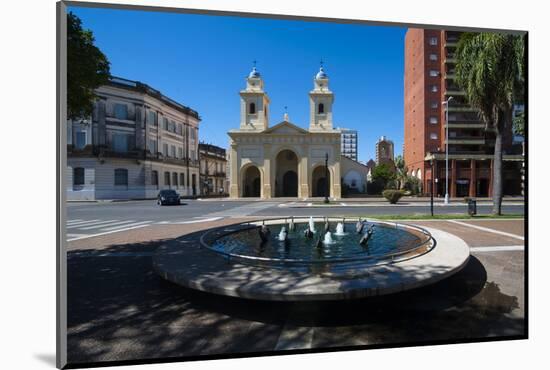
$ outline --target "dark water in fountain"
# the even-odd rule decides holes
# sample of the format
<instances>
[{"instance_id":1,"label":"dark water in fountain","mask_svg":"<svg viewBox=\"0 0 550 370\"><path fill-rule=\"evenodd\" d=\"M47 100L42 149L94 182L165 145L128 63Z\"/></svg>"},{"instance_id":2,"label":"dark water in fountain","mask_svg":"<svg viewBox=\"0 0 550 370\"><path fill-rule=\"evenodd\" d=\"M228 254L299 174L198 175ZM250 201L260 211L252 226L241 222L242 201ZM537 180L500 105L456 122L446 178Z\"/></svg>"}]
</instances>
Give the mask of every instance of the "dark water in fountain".
<instances>
[{"instance_id":1,"label":"dark water in fountain","mask_svg":"<svg viewBox=\"0 0 550 370\"><path fill-rule=\"evenodd\" d=\"M279 232L283 226L288 230L288 224L274 225L268 225L271 232L268 242L262 243L257 227L232 233L216 240L211 244L211 248L216 251L233 256L254 259L259 256L260 260L272 259L276 262L305 263L351 261L365 259L379 260L389 255L410 250L421 245L428 240L427 236L418 231L375 223L374 232L366 247L359 244L359 241L363 235L356 232L355 222L345 224L345 235L340 236L335 234L337 222L330 222L330 230L333 242L329 244L323 243L320 247L316 246L318 239L324 240L324 222L315 222L315 231L313 238L309 239L304 236L304 232L309 225L302 223L296 224L296 231L287 233L288 242L279 241ZM364 233L368 227L372 223L365 223Z\"/></svg>"}]
</instances>

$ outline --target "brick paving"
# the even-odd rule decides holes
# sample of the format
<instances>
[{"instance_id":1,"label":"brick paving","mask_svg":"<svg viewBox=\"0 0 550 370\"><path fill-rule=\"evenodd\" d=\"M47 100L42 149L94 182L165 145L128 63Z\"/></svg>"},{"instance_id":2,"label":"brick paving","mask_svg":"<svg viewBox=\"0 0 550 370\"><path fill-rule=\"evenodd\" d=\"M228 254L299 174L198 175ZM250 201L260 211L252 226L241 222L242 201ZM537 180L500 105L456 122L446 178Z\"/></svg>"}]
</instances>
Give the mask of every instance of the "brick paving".
<instances>
[{"instance_id":1,"label":"brick paving","mask_svg":"<svg viewBox=\"0 0 550 370\"><path fill-rule=\"evenodd\" d=\"M522 251L474 252L465 269L450 278L431 286L390 296L344 302L304 303L267 302L215 296L174 285L157 276L151 269L151 254L164 240L187 235L179 239L183 244L197 241L201 230L239 221L232 219L201 224L183 225L156 225L123 233L111 234L69 243L68 266L68 363L146 359L228 353L246 353L297 348L326 348L338 346L388 344L442 340L452 340L524 335L524 255ZM414 223L447 231L464 239L470 246L513 245L523 244L519 240L443 221L419 222ZM498 220L485 222L482 226L517 234L523 221Z\"/></svg>"}]
</instances>

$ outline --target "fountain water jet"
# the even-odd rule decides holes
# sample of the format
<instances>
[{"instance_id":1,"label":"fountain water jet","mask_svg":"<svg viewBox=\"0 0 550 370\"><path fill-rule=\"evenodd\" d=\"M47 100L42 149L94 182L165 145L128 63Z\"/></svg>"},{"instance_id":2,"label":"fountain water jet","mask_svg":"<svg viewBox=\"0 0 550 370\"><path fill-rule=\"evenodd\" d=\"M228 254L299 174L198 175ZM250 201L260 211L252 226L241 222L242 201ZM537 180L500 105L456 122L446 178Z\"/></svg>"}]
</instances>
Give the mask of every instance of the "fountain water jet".
<instances>
[{"instance_id":1,"label":"fountain water jet","mask_svg":"<svg viewBox=\"0 0 550 370\"><path fill-rule=\"evenodd\" d=\"M331 235L331 232L329 231L327 232L325 233L327 234L325 234L323 243L326 244L332 244L333 242Z\"/></svg>"},{"instance_id":2,"label":"fountain water jet","mask_svg":"<svg viewBox=\"0 0 550 370\"><path fill-rule=\"evenodd\" d=\"M341 236L345 235L344 226L344 224L340 222L339 222L336 227L336 230L335 235L340 236Z\"/></svg>"}]
</instances>

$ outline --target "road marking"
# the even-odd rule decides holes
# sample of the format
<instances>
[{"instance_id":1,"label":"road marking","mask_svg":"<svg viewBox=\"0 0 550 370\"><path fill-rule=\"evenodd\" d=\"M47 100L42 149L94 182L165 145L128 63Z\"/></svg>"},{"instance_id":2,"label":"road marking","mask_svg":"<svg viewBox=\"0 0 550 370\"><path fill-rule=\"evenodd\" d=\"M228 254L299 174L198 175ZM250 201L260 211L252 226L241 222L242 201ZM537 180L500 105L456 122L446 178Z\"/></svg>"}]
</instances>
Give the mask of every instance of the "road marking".
<instances>
[{"instance_id":1,"label":"road marking","mask_svg":"<svg viewBox=\"0 0 550 370\"><path fill-rule=\"evenodd\" d=\"M82 219L74 219L70 220L67 220L67 224L76 222L83 221Z\"/></svg>"},{"instance_id":2,"label":"road marking","mask_svg":"<svg viewBox=\"0 0 550 370\"><path fill-rule=\"evenodd\" d=\"M85 239L93 237L105 235L118 232L136 229L148 226L151 224L145 224L143 225L142 225L120 229L93 234L86 235L79 237L78 237L66 240L69 241L73 241Z\"/></svg>"},{"instance_id":3,"label":"road marking","mask_svg":"<svg viewBox=\"0 0 550 370\"><path fill-rule=\"evenodd\" d=\"M525 246L521 245L517 245L515 246L499 246L479 247L470 247L470 251L473 252L489 252L510 251L523 251Z\"/></svg>"},{"instance_id":4,"label":"road marking","mask_svg":"<svg viewBox=\"0 0 550 370\"><path fill-rule=\"evenodd\" d=\"M464 222L453 220L448 220L449 222L476 229L483 231L489 232L521 240L524 240L524 237L518 235L505 232L480 226L476 225L469 224Z\"/></svg>"},{"instance_id":5,"label":"road marking","mask_svg":"<svg viewBox=\"0 0 550 370\"><path fill-rule=\"evenodd\" d=\"M124 220L126 221L111 220L116 222L110 222L112 221L101 223L103 224L97 224L97 225L79 228L77 229L82 230L88 230L92 229L99 228L121 224L125 224L133 222L136 222L133 220ZM122 226L124 225L119 225Z\"/></svg>"},{"instance_id":6,"label":"road marking","mask_svg":"<svg viewBox=\"0 0 550 370\"><path fill-rule=\"evenodd\" d=\"M71 223L67 222L68 227L74 227L78 225L83 225L99 221L102 221L100 220L97 219L93 220L82 221Z\"/></svg>"},{"instance_id":7,"label":"road marking","mask_svg":"<svg viewBox=\"0 0 550 370\"><path fill-rule=\"evenodd\" d=\"M84 252L77 251L68 253L68 258L75 257L152 257L154 254L154 252L137 251L135 252L124 252L102 251L88 251Z\"/></svg>"},{"instance_id":8,"label":"road marking","mask_svg":"<svg viewBox=\"0 0 550 370\"><path fill-rule=\"evenodd\" d=\"M131 222L133 221L130 221L108 220L110 221L104 221L95 223L91 226L89 226L93 224L86 225L83 227L77 226L76 228L80 230L87 230L109 226L122 223Z\"/></svg>"},{"instance_id":9,"label":"road marking","mask_svg":"<svg viewBox=\"0 0 550 370\"><path fill-rule=\"evenodd\" d=\"M189 224L205 222L217 221L218 220L223 219L223 217L211 217L209 218L203 218L194 220L186 221L163 221L156 223L159 224Z\"/></svg>"},{"instance_id":10,"label":"road marking","mask_svg":"<svg viewBox=\"0 0 550 370\"><path fill-rule=\"evenodd\" d=\"M121 225L110 227L108 227L100 229L100 230L105 231L109 231L121 228L122 227L131 227L144 224L149 224L153 221L148 220L146 221L142 221L129 224Z\"/></svg>"},{"instance_id":11,"label":"road marking","mask_svg":"<svg viewBox=\"0 0 550 370\"><path fill-rule=\"evenodd\" d=\"M276 344L275 350L281 350L298 349L311 348L313 339L314 329L313 327L299 327L289 326L285 325L283 328Z\"/></svg>"}]
</instances>

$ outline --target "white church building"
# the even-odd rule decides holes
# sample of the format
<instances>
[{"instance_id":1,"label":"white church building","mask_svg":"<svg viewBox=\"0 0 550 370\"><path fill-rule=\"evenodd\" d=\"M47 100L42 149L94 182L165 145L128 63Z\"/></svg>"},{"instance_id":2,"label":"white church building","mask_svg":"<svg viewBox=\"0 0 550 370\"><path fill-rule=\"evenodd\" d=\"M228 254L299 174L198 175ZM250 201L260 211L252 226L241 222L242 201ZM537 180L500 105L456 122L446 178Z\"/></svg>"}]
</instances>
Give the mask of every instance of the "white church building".
<instances>
[{"instance_id":1,"label":"white church building","mask_svg":"<svg viewBox=\"0 0 550 370\"><path fill-rule=\"evenodd\" d=\"M315 197L324 197L328 187L329 197L335 200L342 197L342 185L362 191L365 187L368 167L341 155L341 132L333 127L333 110L334 94L329 87L329 79L322 67L313 79L313 88L309 93L310 116L308 130L291 122L286 112L282 122L270 127L269 122L269 107L270 101L264 89L264 81L255 66L246 79L246 88L240 91L241 111L239 128L228 131L230 142L229 164L230 180L229 194L231 198L254 197L265 199L276 197L295 197L305 199Z\"/></svg>"}]
</instances>

